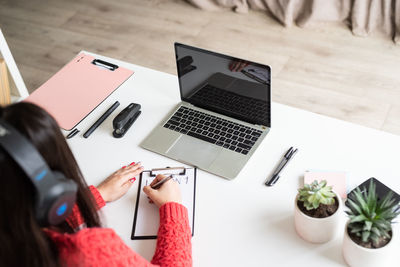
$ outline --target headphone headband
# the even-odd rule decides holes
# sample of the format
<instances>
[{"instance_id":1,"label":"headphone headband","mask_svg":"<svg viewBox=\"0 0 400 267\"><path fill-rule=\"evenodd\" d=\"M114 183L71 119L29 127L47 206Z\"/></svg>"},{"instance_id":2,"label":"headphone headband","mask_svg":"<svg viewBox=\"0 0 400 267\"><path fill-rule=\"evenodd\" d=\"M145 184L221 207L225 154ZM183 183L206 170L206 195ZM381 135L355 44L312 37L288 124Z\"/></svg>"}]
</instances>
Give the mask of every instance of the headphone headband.
<instances>
[{"instance_id":1,"label":"headphone headband","mask_svg":"<svg viewBox=\"0 0 400 267\"><path fill-rule=\"evenodd\" d=\"M1 120L0 121L0 144L7 152L14 159L24 172L31 180L36 187L40 186L41 181L44 181L44 177L50 173L49 168L46 163L42 156L38 153L35 147L23 136L16 130L8 124Z\"/></svg>"},{"instance_id":2,"label":"headphone headband","mask_svg":"<svg viewBox=\"0 0 400 267\"><path fill-rule=\"evenodd\" d=\"M63 174L55 171L50 170L46 162L41 155L36 149L33 144L13 127L0 118L0 144L9 155L15 161L28 177L34 186L36 192L35 199L35 211L37 222L43 226L60 224L68 216L71 211L76 199L77 186L74 181L65 178Z\"/></svg>"}]
</instances>

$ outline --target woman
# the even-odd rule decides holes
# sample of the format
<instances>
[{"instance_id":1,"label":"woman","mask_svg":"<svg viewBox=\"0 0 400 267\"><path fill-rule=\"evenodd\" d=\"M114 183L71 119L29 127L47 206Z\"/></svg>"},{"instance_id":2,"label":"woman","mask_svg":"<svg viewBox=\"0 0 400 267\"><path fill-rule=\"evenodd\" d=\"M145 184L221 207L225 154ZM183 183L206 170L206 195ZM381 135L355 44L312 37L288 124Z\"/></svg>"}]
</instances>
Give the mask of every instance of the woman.
<instances>
[{"instance_id":1,"label":"woman","mask_svg":"<svg viewBox=\"0 0 400 267\"><path fill-rule=\"evenodd\" d=\"M35 195L34 187L18 165L9 156L0 146L0 210L1 214L0 223L0 266L150 266L154 265L167 266L191 266L191 232L189 227L187 211L185 207L181 205L179 186L172 180L165 183L160 189L155 190L148 186L144 187L144 191L152 201L159 207L160 217L160 224L156 250L151 263L146 260L126 246L112 229L101 228L101 224L97 211L103 207L105 203L117 200L127 192L134 181L134 177L140 175L143 169L140 163L133 163L116 171L97 187L87 186L75 159L54 119L46 112L37 106L29 103L18 103L0 109L0 118L15 128L34 145L52 170L60 171L68 178L74 180L78 186L76 205L66 221L56 226L52 226L44 229L40 227L36 220L34 211ZM164 176L157 176L153 184L160 180Z\"/></svg>"}]
</instances>

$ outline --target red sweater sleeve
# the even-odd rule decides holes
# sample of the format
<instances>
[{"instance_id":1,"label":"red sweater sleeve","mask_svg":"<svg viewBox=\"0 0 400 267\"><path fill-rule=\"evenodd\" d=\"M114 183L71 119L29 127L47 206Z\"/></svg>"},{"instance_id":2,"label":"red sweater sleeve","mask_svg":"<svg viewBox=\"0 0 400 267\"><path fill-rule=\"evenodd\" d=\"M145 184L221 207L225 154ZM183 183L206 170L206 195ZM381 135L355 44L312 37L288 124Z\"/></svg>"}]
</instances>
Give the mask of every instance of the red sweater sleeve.
<instances>
[{"instance_id":1,"label":"red sweater sleeve","mask_svg":"<svg viewBox=\"0 0 400 267\"><path fill-rule=\"evenodd\" d=\"M116 233L112 229L104 228L87 228L72 234L64 234L48 230L44 230L58 247L59 258L62 266L71 267L93 267L97 266L118 267L127 266L156 267L149 262L126 245Z\"/></svg>"},{"instance_id":2,"label":"red sweater sleeve","mask_svg":"<svg viewBox=\"0 0 400 267\"><path fill-rule=\"evenodd\" d=\"M158 236L156 251L151 263L129 248L112 229L102 228L87 228L72 234L64 233L60 233L47 229L44 230L58 247L59 257L64 266L83 266L81 267L96 266L118 267L125 266L138 266L155 267L155 265L163 267L174 266L192 266L191 239L191 235L186 208L180 204L171 202L164 205L160 208L160 226Z\"/></svg>"},{"instance_id":3,"label":"red sweater sleeve","mask_svg":"<svg viewBox=\"0 0 400 267\"><path fill-rule=\"evenodd\" d=\"M80 212L79 207L75 204L70 215L68 216L66 220L68 224L73 228L71 229L76 229L84 223L84 220ZM101 195L97 189L97 188L91 185L90 187L89 185L89 190L90 190L94 199L98 210L105 206L105 202Z\"/></svg>"},{"instance_id":4,"label":"red sweater sleeve","mask_svg":"<svg viewBox=\"0 0 400 267\"><path fill-rule=\"evenodd\" d=\"M161 266L192 266L191 235L191 230L189 226L187 209L182 205L173 202L169 202L160 207L159 211L160 215L160 224L158 232L156 251L151 262Z\"/></svg>"}]
</instances>

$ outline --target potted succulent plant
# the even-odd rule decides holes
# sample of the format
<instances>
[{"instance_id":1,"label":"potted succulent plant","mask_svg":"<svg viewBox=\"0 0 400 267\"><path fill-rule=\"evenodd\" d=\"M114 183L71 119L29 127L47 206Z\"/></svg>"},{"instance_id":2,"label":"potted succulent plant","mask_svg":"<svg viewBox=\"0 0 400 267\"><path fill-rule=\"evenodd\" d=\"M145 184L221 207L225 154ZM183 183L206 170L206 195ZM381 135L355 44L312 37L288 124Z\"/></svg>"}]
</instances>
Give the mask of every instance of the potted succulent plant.
<instances>
[{"instance_id":1,"label":"potted succulent plant","mask_svg":"<svg viewBox=\"0 0 400 267\"><path fill-rule=\"evenodd\" d=\"M295 208L294 219L296 232L305 240L314 243L324 243L333 239L340 228L340 211L342 208L342 204L340 196L332 190L332 186L327 186L327 181L325 180L319 182L315 180L310 184L306 184L301 188L298 191L295 201Z\"/></svg>"},{"instance_id":2,"label":"potted succulent plant","mask_svg":"<svg viewBox=\"0 0 400 267\"><path fill-rule=\"evenodd\" d=\"M393 193L389 192L386 196L381 199L377 196L375 184L371 181L368 189L363 192L358 187L354 192L349 195L346 206L350 209L346 212L349 218L348 224L346 224L342 250L344 258L348 265L355 267L364 267L377 266L381 267L388 266L395 266L394 259L394 245L392 241L393 237L392 221L400 214L399 202L393 198Z\"/></svg>"}]
</instances>

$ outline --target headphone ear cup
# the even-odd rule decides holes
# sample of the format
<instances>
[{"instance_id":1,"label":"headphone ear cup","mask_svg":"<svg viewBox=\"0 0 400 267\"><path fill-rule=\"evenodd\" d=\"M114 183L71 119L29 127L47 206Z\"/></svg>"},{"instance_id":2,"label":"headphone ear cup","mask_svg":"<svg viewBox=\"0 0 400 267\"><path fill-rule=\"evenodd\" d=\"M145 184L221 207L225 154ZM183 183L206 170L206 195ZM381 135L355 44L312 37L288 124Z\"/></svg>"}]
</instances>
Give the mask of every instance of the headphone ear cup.
<instances>
[{"instance_id":1,"label":"headphone ear cup","mask_svg":"<svg viewBox=\"0 0 400 267\"><path fill-rule=\"evenodd\" d=\"M53 177L53 179L47 179L51 182L46 186L46 190L45 199L40 200L38 203L40 203L37 209L37 218L39 222L42 226L57 225L64 221L68 216L71 212L76 200L77 188L78 190L76 183L72 180L64 178L66 177L61 173L56 171L52 171L51 174Z\"/></svg>"}]
</instances>

